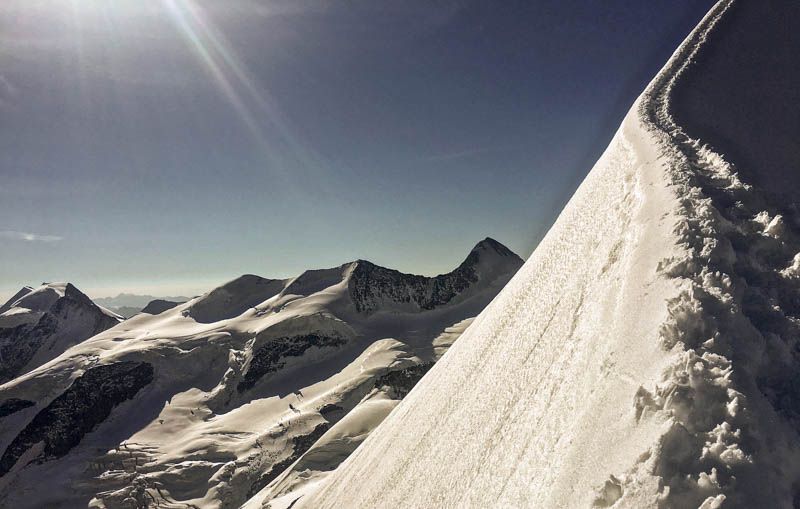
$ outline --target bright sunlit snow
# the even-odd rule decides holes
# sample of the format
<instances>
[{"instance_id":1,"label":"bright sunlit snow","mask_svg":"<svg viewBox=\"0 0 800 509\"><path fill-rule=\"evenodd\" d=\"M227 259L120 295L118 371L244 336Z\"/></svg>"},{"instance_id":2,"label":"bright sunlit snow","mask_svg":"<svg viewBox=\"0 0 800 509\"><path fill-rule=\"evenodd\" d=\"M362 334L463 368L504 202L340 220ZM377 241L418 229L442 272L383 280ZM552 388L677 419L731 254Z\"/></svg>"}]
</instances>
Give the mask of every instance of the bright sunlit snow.
<instances>
[{"instance_id":1,"label":"bright sunlit snow","mask_svg":"<svg viewBox=\"0 0 800 509\"><path fill-rule=\"evenodd\" d=\"M525 266L414 390L336 472L293 504L293 508L442 507L591 507L642 508L794 507L797 503L797 480L800 473L799 394L796 389L798 325L797 314L799 226L790 200L779 201L741 181L725 157L691 137L674 121L671 99L685 72L703 75L703 68L689 66L703 52L706 41L796 21L797 10L781 2L723 0L707 15L631 109L616 136ZM719 72L757 91L759 76L748 76L736 57L723 51L705 58L721 60ZM772 143L764 136L733 138L733 144ZM791 150L796 162L797 148L776 144L774 150ZM770 178L755 166L748 169L762 180ZM735 137L750 130L728 126ZM681 110L682 117L697 115L693 110Z\"/></svg>"}]
</instances>

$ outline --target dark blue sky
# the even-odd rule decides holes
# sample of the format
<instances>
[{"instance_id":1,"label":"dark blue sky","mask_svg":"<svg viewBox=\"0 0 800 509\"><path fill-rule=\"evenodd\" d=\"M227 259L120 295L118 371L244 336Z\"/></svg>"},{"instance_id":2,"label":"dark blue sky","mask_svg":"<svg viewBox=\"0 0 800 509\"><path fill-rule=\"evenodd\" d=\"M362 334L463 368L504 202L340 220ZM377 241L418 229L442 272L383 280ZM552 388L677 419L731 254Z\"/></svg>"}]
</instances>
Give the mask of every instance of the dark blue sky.
<instances>
[{"instance_id":1,"label":"dark blue sky","mask_svg":"<svg viewBox=\"0 0 800 509\"><path fill-rule=\"evenodd\" d=\"M0 298L25 284L68 279L96 297L124 290L157 293L196 293L244 272L279 277L362 258L405 271L432 274L455 268L473 244L488 234L526 258L607 144L633 100L713 2L709 0L509 1L502 2L193 0L5 0L0 13Z\"/></svg>"}]
</instances>

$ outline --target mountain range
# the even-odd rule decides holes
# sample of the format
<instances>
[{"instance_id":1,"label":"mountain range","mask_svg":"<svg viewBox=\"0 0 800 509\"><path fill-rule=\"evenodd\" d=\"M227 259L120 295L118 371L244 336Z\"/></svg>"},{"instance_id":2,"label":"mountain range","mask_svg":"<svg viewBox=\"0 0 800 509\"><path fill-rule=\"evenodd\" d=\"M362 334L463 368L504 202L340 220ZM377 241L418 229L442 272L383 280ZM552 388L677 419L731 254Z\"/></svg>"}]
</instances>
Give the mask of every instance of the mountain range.
<instances>
[{"instance_id":1,"label":"mountain range","mask_svg":"<svg viewBox=\"0 0 800 509\"><path fill-rule=\"evenodd\" d=\"M127 320L99 311L108 319L92 337L59 342L40 362L29 362L0 388L0 499L14 507L148 507L238 507L252 498L280 498L302 490L326 477L355 449L411 389L504 286L524 262L499 242L488 238L478 243L456 270L432 278L406 274L360 260L329 269L309 270L292 279L269 279L247 274L180 305L142 312ZM27 324L33 324L37 307L23 297L13 301L1 317L30 315ZM50 294L63 287L65 295L78 295L73 285L49 285L23 294ZM24 332L9 340L16 345L40 344ZM103 310L83 296L86 308ZM42 479L48 479L48 489L38 489Z\"/></svg>"},{"instance_id":2,"label":"mountain range","mask_svg":"<svg viewBox=\"0 0 800 509\"><path fill-rule=\"evenodd\" d=\"M166 305L176 305L190 300L190 297L178 296L158 297L150 295L144 295L125 293L120 293L114 297L108 297L94 298L93 300L97 305L102 306L126 318L128 318L142 311L152 303L155 307L151 309L158 309L162 308Z\"/></svg>"}]
</instances>

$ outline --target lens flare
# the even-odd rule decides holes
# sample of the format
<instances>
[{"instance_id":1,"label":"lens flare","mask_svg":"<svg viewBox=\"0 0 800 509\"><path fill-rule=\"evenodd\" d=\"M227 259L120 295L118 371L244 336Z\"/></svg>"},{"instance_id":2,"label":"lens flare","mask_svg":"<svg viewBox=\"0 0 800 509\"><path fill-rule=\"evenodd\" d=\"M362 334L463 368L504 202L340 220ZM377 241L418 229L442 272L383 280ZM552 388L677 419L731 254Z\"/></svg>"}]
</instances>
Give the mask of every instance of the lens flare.
<instances>
[{"instance_id":1,"label":"lens flare","mask_svg":"<svg viewBox=\"0 0 800 509\"><path fill-rule=\"evenodd\" d=\"M299 139L283 117L276 103L263 88L255 82L233 50L230 43L203 10L193 0L161 0L173 22L201 64L212 78L215 85L234 110L251 135L272 171L284 169L283 160L276 154L283 154L288 149L293 165L299 165L305 172L320 175L322 166L320 157Z\"/></svg>"}]
</instances>

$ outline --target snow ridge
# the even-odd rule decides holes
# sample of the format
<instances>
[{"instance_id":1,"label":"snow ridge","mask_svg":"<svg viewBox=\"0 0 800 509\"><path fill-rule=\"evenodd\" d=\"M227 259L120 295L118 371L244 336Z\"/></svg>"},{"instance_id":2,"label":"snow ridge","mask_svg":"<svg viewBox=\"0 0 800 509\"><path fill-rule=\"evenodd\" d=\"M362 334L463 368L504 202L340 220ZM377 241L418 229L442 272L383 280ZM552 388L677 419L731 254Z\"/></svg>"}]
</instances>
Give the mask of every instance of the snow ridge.
<instances>
[{"instance_id":1,"label":"snow ridge","mask_svg":"<svg viewBox=\"0 0 800 509\"><path fill-rule=\"evenodd\" d=\"M688 135L674 119L672 97L686 71L720 30L770 30L769 26L727 26L731 11L748 0L722 0L709 12L639 98L610 145L525 266L399 406L319 489L297 501L296 508L371 507L586 507L643 508L796 507L800 501L800 390L795 378L800 368L800 226L796 211L742 180L724 156ZM780 22L776 6L752 2L765 10L769 22Z\"/></svg>"},{"instance_id":2,"label":"snow ridge","mask_svg":"<svg viewBox=\"0 0 800 509\"><path fill-rule=\"evenodd\" d=\"M793 484L800 471L798 424L800 395L791 382L800 367L795 354L800 330L796 321L798 280L792 269L800 244L797 229L790 226L758 190L742 182L729 162L698 140L688 136L671 115L671 95L706 40L736 1L722 0L709 13L645 93L638 112L648 127L658 135L677 194L684 198L681 204L684 219L675 229L689 256L666 259L660 267L664 274L684 282L684 292L668 302L669 318L663 325L661 339L664 349L684 350L652 392L641 387L635 396L638 416L654 411L667 411L675 423L663 437L653 471L662 477L663 489L658 504L667 507L738 507L754 507L765 503L777 507L792 507L798 495ZM763 486L770 486L770 495L764 494Z\"/></svg>"}]
</instances>

